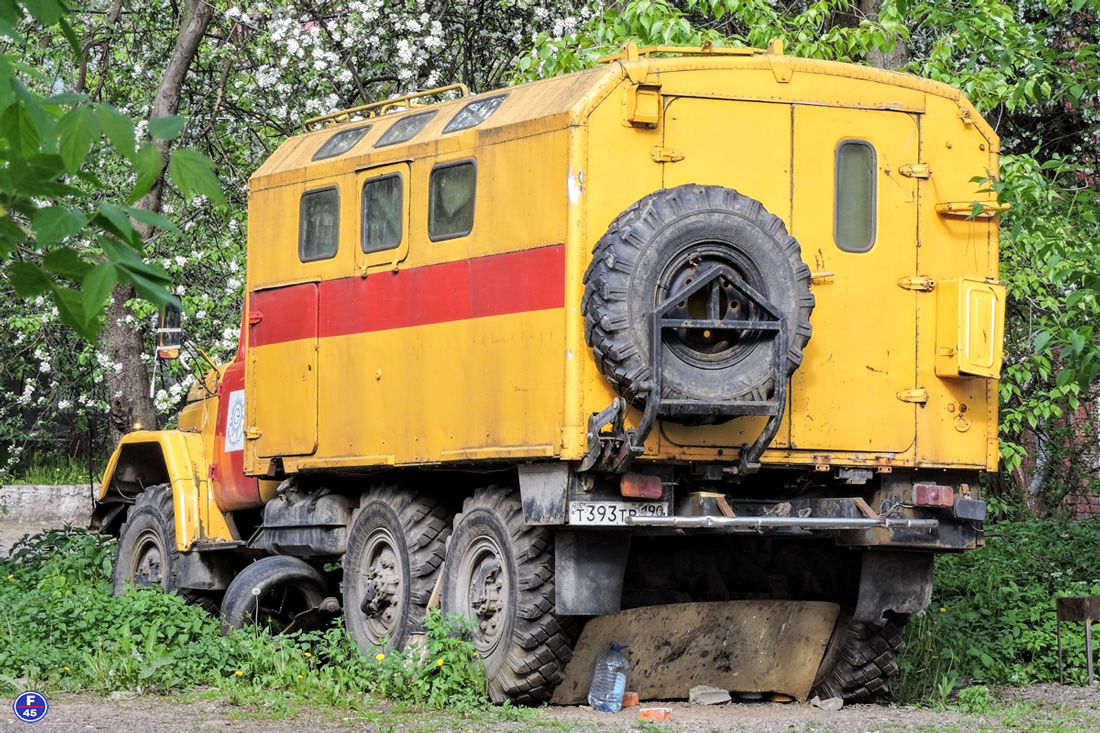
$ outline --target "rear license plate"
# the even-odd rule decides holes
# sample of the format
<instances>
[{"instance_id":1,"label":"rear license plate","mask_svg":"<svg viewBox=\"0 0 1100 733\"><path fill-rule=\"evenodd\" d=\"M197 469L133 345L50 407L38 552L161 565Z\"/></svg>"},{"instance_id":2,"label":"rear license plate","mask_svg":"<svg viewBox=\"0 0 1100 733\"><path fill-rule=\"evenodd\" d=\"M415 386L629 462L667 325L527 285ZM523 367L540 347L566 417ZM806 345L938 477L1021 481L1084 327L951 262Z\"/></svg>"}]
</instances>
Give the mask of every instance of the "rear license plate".
<instances>
[{"instance_id":1,"label":"rear license plate","mask_svg":"<svg viewBox=\"0 0 1100 733\"><path fill-rule=\"evenodd\" d=\"M620 526L625 526L627 517L634 516L648 516L661 517L668 516L669 510L669 504L665 502L630 502L608 501L575 501L570 503L570 525L581 526L599 526L603 525Z\"/></svg>"}]
</instances>

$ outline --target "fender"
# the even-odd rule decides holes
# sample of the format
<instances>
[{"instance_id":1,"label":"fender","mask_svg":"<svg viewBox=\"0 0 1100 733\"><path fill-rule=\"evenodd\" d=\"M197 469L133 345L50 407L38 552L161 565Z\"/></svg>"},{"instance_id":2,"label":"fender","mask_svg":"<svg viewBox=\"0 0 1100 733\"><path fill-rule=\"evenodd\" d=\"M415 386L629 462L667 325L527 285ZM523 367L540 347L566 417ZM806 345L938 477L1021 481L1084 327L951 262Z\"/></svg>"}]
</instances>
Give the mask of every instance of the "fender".
<instances>
[{"instance_id":1,"label":"fender","mask_svg":"<svg viewBox=\"0 0 1100 733\"><path fill-rule=\"evenodd\" d=\"M231 521L216 505L207 471L209 462L202 434L167 430L163 431L138 431L125 435L116 448L106 468L91 523L92 530L117 534L123 509L147 486L164 483L170 484L172 489L178 550L185 552L197 544L236 540Z\"/></svg>"}]
</instances>

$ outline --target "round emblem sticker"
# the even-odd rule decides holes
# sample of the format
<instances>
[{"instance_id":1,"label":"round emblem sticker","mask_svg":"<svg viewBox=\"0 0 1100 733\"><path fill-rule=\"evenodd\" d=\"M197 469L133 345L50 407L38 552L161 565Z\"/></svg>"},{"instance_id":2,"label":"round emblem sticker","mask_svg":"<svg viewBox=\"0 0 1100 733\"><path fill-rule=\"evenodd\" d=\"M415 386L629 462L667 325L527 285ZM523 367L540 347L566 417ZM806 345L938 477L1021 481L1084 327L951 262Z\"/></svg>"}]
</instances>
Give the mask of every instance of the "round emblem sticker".
<instances>
[{"instance_id":1,"label":"round emblem sticker","mask_svg":"<svg viewBox=\"0 0 1100 733\"><path fill-rule=\"evenodd\" d=\"M19 695L15 700L13 704L13 710L15 714L19 719L29 723L34 723L42 719L48 711L49 707L47 700L42 694L34 691L27 691Z\"/></svg>"}]
</instances>

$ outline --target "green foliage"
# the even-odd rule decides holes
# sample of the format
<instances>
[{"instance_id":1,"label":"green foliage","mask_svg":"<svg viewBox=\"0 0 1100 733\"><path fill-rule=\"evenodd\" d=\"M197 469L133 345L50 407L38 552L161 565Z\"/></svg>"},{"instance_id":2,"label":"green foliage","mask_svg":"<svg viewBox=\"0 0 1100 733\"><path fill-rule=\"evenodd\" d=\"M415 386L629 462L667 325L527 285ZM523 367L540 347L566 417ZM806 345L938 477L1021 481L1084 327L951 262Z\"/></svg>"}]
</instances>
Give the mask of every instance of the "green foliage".
<instances>
[{"instance_id":1,"label":"green foliage","mask_svg":"<svg viewBox=\"0 0 1100 733\"><path fill-rule=\"evenodd\" d=\"M1093 326L1100 314L1100 264L1093 242L1100 240L1100 222L1097 217L1098 192L1080 185L1079 168L1056 157L1042 164L1033 156L1019 155L1002 158L1002 179L991 186L1012 208L1002 225L1002 275L1011 297L1007 323L1006 368L1000 385L1002 454L1009 471L1018 467L1024 456L1023 440L1026 432L1037 434L1040 440L1051 442L1055 430L1067 414L1076 411L1100 375L1100 351ZM1063 484L1080 485L1073 477L1058 476Z\"/></svg>"},{"instance_id":2,"label":"green foliage","mask_svg":"<svg viewBox=\"0 0 1100 733\"><path fill-rule=\"evenodd\" d=\"M971 714L985 714L996 704L996 699L988 688L982 684L961 689L957 694L957 707L964 712Z\"/></svg>"},{"instance_id":3,"label":"green foliage","mask_svg":"<svg viewBox=\"0 0 1100 733\"><path fill-rule=\"evenodd\" d=\"M987 547L970 553L937 558L935 587L931 607L911 620L906 632L907 652L900 657L901 677L894 698L903 703L934 702L945 705L959 680L971 680L981 684L1019 685L1058 681L1055 597L1100 594L1100 567L1095 561L1095 549L1100 543L1100 522L1029 521L996 523L987 529ZM1062 624L1066 681L1082 685L1086 679L1083 625L1072 623ZM961 705L976 705L981 693L971 691Z\"/></svg>"},{"instance_id":4,"label":"green foliage","mask_svg":"<svg viewBox=\"0 0 1100 733\"><path fill-rule=\"evenodd\" d=\"M89 466L86 456L70 456L61 452L40 452L32 451L23 455L11 473L11 478L0 481L0 485L15 484L54 485L76 485L89 483ZM93 461L94 472L90 481L98 481L103 468L106 463L106 458L98 458Z\"/></svg>"},{"instance_id":5,"label":"green foliage","mask_svg":"<svg viewBox=\"0 0 1100 733\"><path fill-rule=\"evenodd\" d=\"M118 282L131 282L142 297L159 304L171 300L171 278L164 268L144 261L145 242L130 219L164 230L177 230L170 222L140 209L96 199L109 191L96 172L99 159L115 157L125 176L133 173L134 185L127 199L132 204L153 186L161 172L161 155L152 145L139 145L133 119L119 110L84 93L57 94L45 97L28 86L42 81L41 72L0 55L0 189L0 268L15 294L23 298L50 297L61 321L87 340L95 339L110 289ZM26 47L21 30L44 31L56 26L67 40L77 61L82 50L59 2L4 2L0 6L0 32L8 38L0 48ZM185 197L201 194L224 206L221 189L208 160L191 151L174 151L181 156L181 164L170 166L170 175ZM149 132L155 137L168 140L179 135L183 123L179 117L149 120Z\"/></svg>"},{"instance_id":6,"label":"green foliage","mask_svg":"<svg viewBox=\"0 0 1100 733\"><path fill-rule=\"evenodd\" d=\"M488 706L484 673L473 644L465 638L469 625L446 619L436 610L428 617L425 640L402 652L378 652L375 657L363 656L340 624L321 631L275 636L250 628L222 637L219 620L176 596L153 589L134 589L121 599L110 595L114 540L68 528L26 537L13 547L11 558L0 562L0 687L16 687L15 679L44 691L180 691L207 684L220 690L233 702L247 702L280 693L284 701L311 702L351 708L362 706L362 693L421 707L481 710Z\"/></svg>"}]
</instances>

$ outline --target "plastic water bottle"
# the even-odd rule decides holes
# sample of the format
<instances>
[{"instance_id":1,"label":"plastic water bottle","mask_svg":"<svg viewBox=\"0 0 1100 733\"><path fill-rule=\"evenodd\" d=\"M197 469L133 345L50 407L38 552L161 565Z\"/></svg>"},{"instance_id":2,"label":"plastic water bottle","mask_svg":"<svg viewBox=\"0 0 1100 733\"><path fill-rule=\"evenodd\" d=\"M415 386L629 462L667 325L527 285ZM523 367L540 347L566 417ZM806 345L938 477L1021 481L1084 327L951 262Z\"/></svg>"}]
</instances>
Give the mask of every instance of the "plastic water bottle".
<instances>
[{"instance_id":1,"label":"plastic water bottle","mask_svg":"<svg viewBox=\"0 0 1100 733\"><path fill-rule=\"evenodd\" d=\"M617 712L621 710L629 664L621 652L626 646L612 644L609 650L600 655L596 660L593 678L588 697L589 705L595 710L603 712Z\"/></svg>"}]
</instances>

